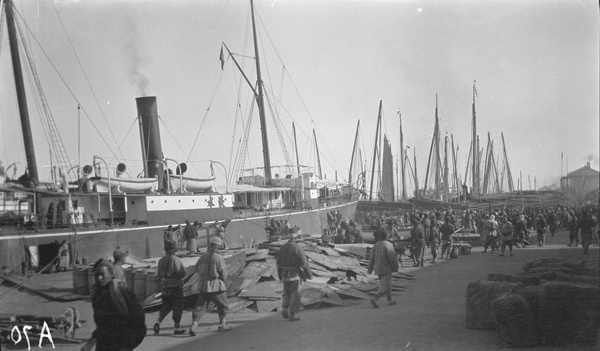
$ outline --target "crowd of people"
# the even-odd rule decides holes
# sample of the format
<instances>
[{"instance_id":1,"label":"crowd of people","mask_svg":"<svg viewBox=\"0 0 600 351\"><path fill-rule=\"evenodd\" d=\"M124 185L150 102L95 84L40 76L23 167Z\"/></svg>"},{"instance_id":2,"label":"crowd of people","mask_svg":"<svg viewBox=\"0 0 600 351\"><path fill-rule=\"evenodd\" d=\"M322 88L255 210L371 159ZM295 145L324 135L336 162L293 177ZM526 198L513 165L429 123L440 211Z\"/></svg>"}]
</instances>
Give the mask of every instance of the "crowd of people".
<instances>
[{"instance_id":1,"label":"crowd of people","mask_svg":"<svg viewBox=\"0 0 600 351\"><path fill-rule=\"evenodd\" d=\"M398 232L406 222L411 223L410 236L408 245L414 266L424 266L424 253L427 248L431 249L432 259L431 263L436 263L439 258L449 258L453 247L453 234L479 234L480 238L479 244L483 246L483 253L498 251L500 256L513 255L513 248L520 248L536 244L541 247L545 245L547 235L554 235L559 228L567 228L571 234L568 246L576 247L581 244L584 254L588 254L590 244L595 240L597 241L600 230L598 221L599 211L598 205L572 207L561 207L542 209L529 208L522 210L509 208L489 210L462 210L444 209L433 211L424 211L419 209L404 212L394 216L388 216L384 213L373 213L363 217L363 223L374 231L375 240L380 241L383 236L390 242L406 240Z\"/></svg>"},{"instance_id":2,"label":"crowd of people","mask_svg":"<svg viewBox=\"0 0 600 351\"><path fill-rule=\"evenodd\" d=\"M391 306L396 303L391 294L391 275L399 269L397 253L392 243L396 240L407 241L398 233L405 220L412 225L409 238L411 254L415 266L423 266L425 249L430 248L432 255L432 263L437 263L438 257L449 258L452 250L452 236L459 232L480 234L484 252L498 250L503 257L507 253L513 256L513 249L532 244L532 237L535 232L538 247L545 245L546 232L553 236L559 228L567 228L570 234L568 246L576 247L581 244L584 254L588 254L589 245L599 236L599 207L595 206L559 207L551 209L526 209L467 210L460 213L451 209L435 211L418 210L406 212L401 221L394 217L377 216L377 227L374 232L375 244L369 259L368 274L374 273L379 277L380 285L379 291L370 301L373 307L379 308L378 299L385 296ZM92 299L96 329L81 350L90 350L94 346L99 350L132 350L140 344L146 335L145 316L141 303L127 285L122 267L128 252L117 248L113 253L114 263L104 259L99 260L94 264L95 286ZM196 336L198 324L210 302L216 306L219 317L218 331L227 331L232 329L226 318L229 306L226 291L227 268L224 258L217 252L224 247L224 233L227 223L221 223L210 237L207 251L200 256L195 266L199 279L199 294L192 316L192 322L187 332L192 336ZM183 290L185 273L182 261L174 253L180 249L172 234L182 229L170 226L165 232L165 255L158 261L158 274L161 286L162 303L158 318L153 326L154 334L160 334L162 322L170 312L174 322L174 335L180 335L186 332L181 326L184 296ZM286 231L289 241L280 248L277 258L278 274L283 283L282 306L281 315L290 322L299 320L301 293L301 284L313 276L302 246L297 243L300 228L287 226ZM325 228L322 237L323 242L346 243L363 242L361 225L332 211L329 228ZM186 227L180 235L187 241L196 237L199 224L186 221ZM195 252L196 248L187 242L187 248Z\"/></svg>"}]
</instances>

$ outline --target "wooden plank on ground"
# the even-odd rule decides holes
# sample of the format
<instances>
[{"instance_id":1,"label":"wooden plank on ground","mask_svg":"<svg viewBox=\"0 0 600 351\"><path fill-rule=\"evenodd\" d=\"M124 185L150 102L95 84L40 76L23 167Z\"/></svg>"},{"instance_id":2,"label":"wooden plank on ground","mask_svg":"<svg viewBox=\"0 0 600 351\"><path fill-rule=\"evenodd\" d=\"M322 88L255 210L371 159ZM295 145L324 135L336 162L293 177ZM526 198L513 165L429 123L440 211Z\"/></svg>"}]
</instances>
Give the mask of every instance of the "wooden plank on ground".
<instances>
[{"instance_id":1,"label":"wooden plank on ground","mask_svg":"<svg viewBox=\"0 0 600 351\"><path fill-rule=\"evenodd\" d=\"M262 272L264 271L267 266L267 262L263 261L250 261L246 266L239 276L245 278L249 278L260 277Z\"/></svg>"},{"instance_id":2,"label":"wooden plank on ground","mask_svg":"<svg viewBox=\"0 0 600 351\"><path fill-rule=\"evenodd\" d=\"M258 313L259 312L270 312L277 309L281 304L281 300L258 300L260 301L256 301L256 305Z\"/></svg>"},{"instance_id":3,"label":"wooden plank on ground","mask_svg":"<svg viewBox=\"0 0 600 351\"><path fill-rule=\"evenodd\" d=\"M327 277L317 277L313 276L313 278L304 283L306 287L307 286L316 287L321 288L327 284L329 280L329 278Z\"/></svg>"},{"instance_id":4,"label":"wooden plank on ground","mask_svg":"<svg viewBox=\"0 0 600 351\"><path fill-rule=\"evenodd\" d=\"M244 250L237 250L227 254L222 252L218 252L224 257L227 268L227 272L228 276L232 276L236 275L243 270L246 264L246 254Z\"/></svg>"},{"instance_id":5,"label":"wooden plank on ground","mask_svg":"<svg viewBox=\"0 0 600 351\"><path fill-rule=\"evenodd\" d=\"M252 284L254 284L258 281L253 279L248 279L238 276L233 277L228 277L226 282L227 290L227 296L229 297L236 296L245 288Z\"/></svg>"},{"instance_id":6,"label":"wooden plank on ground","mask_svg":"<svg viewBox=\"0 0 600 351\"><path fill-rule=\"evenodd\" d=\"M340 253L334 249L326 246L320 246L319 244L318 249L319 249L323 252L329 256L338 257L340 256Z\"/></svg>"},{"instance_id":7,"label":"wooden plank on ground","mask_svg":"<svg viewBox=\"0 0 600 351\"><path fill-rule=\"evenodd\" d=\"M301 303L303 306L307 306L322 302L321 301L321 297L323 296L323 292L319 289L310 287L306 287L302 289L301 296Z\"/></svg>"},{"instance_id":8,"label":"wooden plank on ground","mask_svg":"<svg viewBox=\"0 0 600 351\"><path fill-rule=\"evenodd\" d=\"M329 271L325 270L315 269L311 267L311 271L313 275L314 276L327 278L328 279L334 276L338 277L337 276L337 275L332 273Z\"/></svg>"},{"instance_id":9,"label":"wooden plank on ground","mask_svg":"<svg viewBox=\"0 0 600 351\"><path fill-rule=\"evenodd\" d=\"M265 267L261 273L260 272L261 277L263 277L267 278L272 276L273 275L273 271L277 271L276 259L274 258L267 258L265 262L266 263Z\"/></svg>"},{"instance_id":10,"label":"wooden plank on ground","mask_svg":"<svg viewBox=\"0 0 600 351\"><path fill-rule=\"evenodd\" d=\"M306 252L307 257L316 263L330 270L341 270L346 269L346 265L337 260L342 256L338 257L333 257L318 253L307 251Z\"/></svg>"},{"instance_id":11,"label":"wooden plank on ground","mask_svg":"<svg viewBox=\"0 0 600 351\"><path fill-rule=\"evenodd\" d=\"M269 282L257 283L242 290L238 295L238 297L243 297L254 300L275 300L280 298L283 287L282 283L271 281Z\"/></svg>"},{"instance_id":12,"label":"wooden plank on ground","mask_svg":"<svg viewBox=\"0 0 600 351\"><path fill-rule=\"evenodd\" d=\"M259 249L257 252L249 256L246 256L245 262L260 260L266 259L269 255L269 249Z\"/></svg>"},{"instance_id":13,"label":"wooden plank on ground","mask_svg":"<svg viewBox=\"0 0 600 351\"><path fill-rule=\"evenodd\" d=\"M254 301L243 298L235 297L228 299L229 305L229 312L234 313L235 313L255 303L254 302Z\"/></svg>"},{"instance_id":14,"label":"wooden plank on ground","mask_svg":"<svg viewBox=\"0 0 600 351\"><path fill-rule=\"evenodd\" d=\"M332 291L325 296L321 297L321 301L324 303L339 306L344 306L344 302L343 301L339 295L333 291Z\"/></svg>"},{"instance_id":15,"label":"wooden plank on ground","mask_svg":"<svg viewBox=\"0 0 600 351\"><path fill-rule=\"evenodd\" d=\"M354 285L353 288L363 292L367 292L375 290L376 290L380 287L376 284L370 283L359 282L359 284Z\"/></svg>"},{"instance_id":16,"label":"wooden plank on ground","mask_svg":"<svg viewBox=\"0 0 600 351\"><path fill-rule=\"evenodd\" d=\"M318 262L317 262L313 260L309 260L309 265L311 269L311 270L315 269L323 271L330 271L330 269L328 267L324 266Z\"/></svg>"},{"instance_id":17,"label":"wooden plank on ground","mask_svg":"<svg viewBox=\"0 0 600 351\"><path fill-rule=\"evenodd\" d=\"M340 288L336 292L338 295L343 296L362 299L367 299L371 298L371 296L365 293L351 287L339 286L341 285L336 284L336 287Z\"/></svg>"}]
</instances>

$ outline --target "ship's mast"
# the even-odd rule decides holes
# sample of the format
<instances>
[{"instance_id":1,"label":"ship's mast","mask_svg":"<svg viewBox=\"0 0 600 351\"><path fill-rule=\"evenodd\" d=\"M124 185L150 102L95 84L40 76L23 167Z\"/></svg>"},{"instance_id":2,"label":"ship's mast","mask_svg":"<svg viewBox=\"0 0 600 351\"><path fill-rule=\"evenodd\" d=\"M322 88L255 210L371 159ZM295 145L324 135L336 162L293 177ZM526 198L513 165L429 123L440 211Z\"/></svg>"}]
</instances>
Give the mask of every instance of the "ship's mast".
<instances>
[{"instance_id":1,"label":"ship's mast","mask_svg":"<svg viewBox=\"0 0 600 351\"><path fill-rule=\"evenodd\" d=\"M23 136L29 177L39 184L39 179L31 129L29 118L28 110L19 51L16 29L14 19L13 4L12 0L6 0L5 3L6 16L12 63L19 111Z\"/></svg>"},{"instance_id":2,"label":"ship's mast","mask_svg":"<svg viewBox=\"0 0 600 351\"><path fill-rule=\"evenodd\" d=\"M357 145L359 133L360 124L360 120L358 120L357 125L354 143L351 158L348 181L352 186L353 182L353 174L354 160L356 153L357 149Z\"/></svg>"},{"instance_id":3,"label":"ship's mast","mask_svg":"<svg viewBox=\"0 0 600 351\"><path fill-rule=\"evenodd\" d=\"M373 159L372 172L370 187L369 196L369 201L372 201L372 196L373 186L375 174L376 159L377 159L379 140L379 135L381 123L382 111L382 100L380 100L376 130L375 142Z\"/></svg>"},{"instance_id":4,"label":"ship's mast","mask_svg":"<svg viewBox=\"0 0 600 351\"><path fill-rule=\"evenodd\" d=\"M6 12L6 20L7 24L14 78L21 124L29 178L33 181L34 185L39 184L39 177L31 128L28 111L20 57L18 43L16 27L15 25L13 4L12 0L5 0L4 5ZM42 197L41 193L36 193L34 197L34 204L35 212L38 216L44 213L44 207L42 201ZM44 227L45 221L41 221L35 225Z\"/></svg>"},{"instance_id":5,"label":"ship's mast","mask_svg":"<svg viewBox=\"0 0 600 351\"><path fill-rule=\"evenodd\" d=\"M401 169L401 173L402 191L401 200L405 201L407 198L406 193L405 160L404 147L403 138L402 123L401 114L399 110L398 113L399 117L400 139L400 147Z\"/></svg>"},{"instance_id":6,"label":"ship's mast","mask_svg":"<svg viewBox=\"0 0 600 351\"><path fill-rule=\"evenodd\" d=\"M318 146L315 130L313 128L313 136L315 144L316 156L317 168L320 179L323 179L323 176L322 171L320 158Z\"/></svg>"},{"instance_id":7,"label":"ship's mast","mask_svg":"<svg viewBox=\"0 0 600 351\"><path fill-rule=\"evenodd\" d=\"M264 105L263 88L263 83L261 75L260 63L257 39L253 0L250 0L251 6L252 24L254 43L255 56L257 76L258 96L256 96L261 127L261 131L263 151L264 171L266 185L270 185L272 180L271 173L271 168L266 121Z\"/></svg>"},{"instance_id":8,"label":"ship's mast","mask_svg":"<svg viewBox=\"0 0 600 351\"><path fill-rule=\"evenodd\" d=\"M479 173L478 150L477 136L476 125L476 120L475 97L477 96L475 82L473 85L473 92L472 115L472 176L472 190L473 194L479 193Z\"/></svg>"}]
</instances>

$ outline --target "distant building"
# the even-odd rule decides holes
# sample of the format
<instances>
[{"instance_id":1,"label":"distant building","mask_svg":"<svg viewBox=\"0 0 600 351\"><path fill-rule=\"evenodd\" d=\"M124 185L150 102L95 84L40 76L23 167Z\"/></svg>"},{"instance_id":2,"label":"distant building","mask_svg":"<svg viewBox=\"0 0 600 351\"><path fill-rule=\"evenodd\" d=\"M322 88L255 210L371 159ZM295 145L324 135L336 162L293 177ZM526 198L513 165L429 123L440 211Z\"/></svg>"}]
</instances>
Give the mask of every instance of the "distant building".
<instances>
[{"instance_id":1,"label":"distant building","mask_svg":"<svg viewBox=\"0 0 600 351\"><path fill-rule=\"evenodd\" d=\"M600 173L590 167L589 161L585 166L567 174L567 176L561 178L561 189L573 202L592 201L599 201Z\"/></svg>"}]
</instances>

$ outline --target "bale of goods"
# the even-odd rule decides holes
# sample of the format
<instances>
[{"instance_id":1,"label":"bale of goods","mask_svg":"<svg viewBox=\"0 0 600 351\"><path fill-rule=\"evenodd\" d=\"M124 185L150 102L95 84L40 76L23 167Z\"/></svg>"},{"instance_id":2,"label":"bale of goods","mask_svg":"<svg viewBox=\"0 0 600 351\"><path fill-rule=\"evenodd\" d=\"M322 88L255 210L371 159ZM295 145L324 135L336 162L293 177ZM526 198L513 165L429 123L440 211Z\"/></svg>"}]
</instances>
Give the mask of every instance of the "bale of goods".
<instances>
[{"instance_id":1,"label":"bale of goods","mask_svg":"<svg viewBox=\"0 0 600 351\"><path fill-rule=\"evenodd\" d=\"M539 313L540 300L540 296L542 285L539 285L531 285L525 286L516 290L515 289L515 293L523 296L526 300L528 304L530 309L536 317L536 320Z\"/></svg>"},{"instance_id":2,"label":"bale of goods","mask_svg":"<svg viewBox=\"0 0 600 351\"><path fill-rule=\"evenodd\" d=\"M498 334L502 341L509 347L531 347L538 345L538 336L537 329L531 327L536 325L536 318L527 301L524 297L518 294L513 294L505 293L491 302L491 308L493 317L497 325Z\"/></svg>"},{"instance_id":3,"label":"bale of goods","mask_svg":"<svg viewBox=\"0 0 600 351\"><path fill-rule=\"evenodd\" d=\"M600 291L597 287L563 282L546 282L542 287L540 293L540 304L538 314L538 324L540 332L540 344L545 345L563 345L594 346L598 345L598 331L600 327Z\"/></svg>"},{"instance_id":4,"label":"bale of goods","mask_svg":"<svg viewBox=\"0 0 600 351\"><path fill-rule=\"evenodd\" d=\"M73 288L75 293L82 295L89 295L88 276L88 272L89 268L86 266L75 266L73 272Z\"/></svg>"},{"instance_id":5,"label":"bale of goods","mask_svg":"<svg viewBox=\"0 0 600 351\"><path fill-rule=\"evenodd\" d=\"M556 280L565 282L583 284L589 285L597 287L600 287L600 277L573 275L558 274L556 277Z\"/></svg>"},{"instance_id":6,"label":"bale of goods","mask_svg":"<svg viewBox=\"0 0 600 351\"><path fill-rule=\"evenodd\" d=\"M518 284L506 282L484 281L470 282L467 288L466 315L466 326L468 329L491 330L498 330L491 311L491 302L504 293L511 292L519 287Z\"/></svg>"},{"instance_id":7,"label":"bale of goods","mask_svg":"<svg viewBox=\"0 0 600 351\"><path fill-rule=\"evenodd\" d=\"M536 277L521 276L517 275L512 275L500 273L489 273L487 280L490 281L502 281L506 282L517 283L527 285L536 285L540 284L540 279Z\"/></svg>"}]
</instances>

